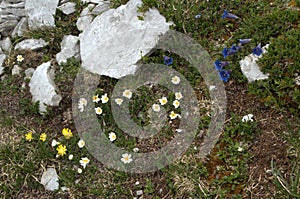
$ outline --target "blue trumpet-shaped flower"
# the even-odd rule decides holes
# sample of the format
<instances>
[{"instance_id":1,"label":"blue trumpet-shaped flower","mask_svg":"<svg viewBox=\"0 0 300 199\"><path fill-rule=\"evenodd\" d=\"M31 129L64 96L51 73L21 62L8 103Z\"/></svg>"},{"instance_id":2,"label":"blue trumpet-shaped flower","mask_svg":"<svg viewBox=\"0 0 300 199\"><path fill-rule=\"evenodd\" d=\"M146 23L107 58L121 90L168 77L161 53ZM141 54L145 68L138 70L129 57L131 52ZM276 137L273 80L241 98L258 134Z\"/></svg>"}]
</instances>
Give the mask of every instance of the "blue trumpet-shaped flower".
<instances>
[{"instance_id":1,"label":"blue trumpet-shaped flower","mask_svg":"<svg viewBox=\"0 0 300 199\"><path fill-rule=\"evenodd\" d=\"M196 14L198 15L195 15L196 20L197 19L201 17L201 14Z\"/></svg>"},{"instance_id":2,"label":"blue trumpet-shaped flower","mask_svg":"<svg viewBox=\"0 0 300 199\"><path fill-rule=\"evenodd\" d=\"M230 52L229 53L233 54L237 53L237 51L241 49L241 46L240 46L233 44L231 48L229 50Z\"/></svg>"},{"instance_id":3,"label":"blue trumpet-shaped flower","mask_svg":"<svg viewBox=\"0 0 300 199\"><path fill-rule=\"evenodd\" d=\"M246 44L250 42L252 40L250 39L239 39L239 43L243 45L244 44Z\"/></svg>"},{"instance_id":4,"label":"blue trumpet-shaped flower","mask_svg":"<svg viewBox=\"0 0 300 199\"><path fill-rule=\"evenodd\" d=\"M222 17L224 20L225 18L232 19L238 19L239 17L231 13L230 13L226 10L224 10Z\"/></svg>"},{"instance_id":5,"label":"blue trumpet-shaped flower","mask_svg":"<svg viewBox=\"0 0 300 199\"><path fill-rule=\"evenodd\" d=\"M220 72L219 70L219 75L221 80L225 82L227 82L229 79L230 75L230 71L228 70L221 70Z\"/></svg>"},{"instance_id":6,"label":"blue trumpet-shaped flower","mask_svg":"<svg viewBox=\"0 0 300 199\"><path fill-rule=\"evenodd\" d=\"M172 64L173 62L173 58L165 55L163 58L164 60L164 64L166 64L168 66Z\"/></svg>"},{"instance_id":7,"label":"blue trumpet-shaped flower","mask_svg":"<svg viewBox=\"0 0 300 199\"><path fill-rule=\"evenodd\" d=\"M217 71L218 70L219 71L229 64L227 61L222 61L216 60L214 63L214 65Z\"/></svg>"},{"instance_id":8,"label":"blue trumpet-shaped flower","mask_svg":"<svg viewBox=\"0 0 300 199\"><path fill-rule=\"evenodd\" d=\"M261 44L260 44L253 49L253 54L259 56L263 53L263 51L261 47Z\"/></svg>"}]
</instances>

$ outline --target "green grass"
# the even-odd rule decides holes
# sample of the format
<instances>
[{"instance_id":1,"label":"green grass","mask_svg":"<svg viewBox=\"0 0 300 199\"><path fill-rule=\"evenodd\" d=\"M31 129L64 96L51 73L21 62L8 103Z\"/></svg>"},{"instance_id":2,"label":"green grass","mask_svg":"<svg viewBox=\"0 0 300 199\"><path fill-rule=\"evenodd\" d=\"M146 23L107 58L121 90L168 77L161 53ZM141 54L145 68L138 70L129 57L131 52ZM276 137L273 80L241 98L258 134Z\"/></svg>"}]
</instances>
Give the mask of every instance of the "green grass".
<instances>
[{"instance_id":1,"label":"green grass","mask_svg":"<svg viewBox=\"0 0 300 199\"><path fill-rule=\"evenodd\" d=\"M253 158L249 148L257 137L263 130L257 121L245 123L241 121L242 116L230 109L221 137L205 162L197 156L201 145L202 137L198 134L203 131L204 136L210 122L209 107L204 105L209 101L209 92L201 76L192 65L175 54L158 50L142 58L141 63L163 63L163 55L174 57L174 62L170 67L181 73L197 91L199 103L204 103L200 108L200 122L197 136L187 152L177 161L159 171L143 174L132 174L106 168L89 154L86 148L79 149L77 145L79 138L72 121L67 125L71 125L74 135L70 140L65 140L60 131L66 125L61 123L62 113L71 106L73 82L81 65L80 61L72 58L60 67L55 64L55 82L63 98L61 106L48 108L49 113L42 118L38 113L38 103L32 103L28 88L20 89L23 82L24 74L19 77L9 76L17 54L22 54L26 60L18 65L24 68L36 67L43 62L53 59L60 50L60 42L65 34L79 35L75 24L80 12L87 5L75 0L77 11L68 16L58 11L56 17L56 28L49 30L29 32L23 37L13 39L14 44L26 38L42 38L49 42L49 46L35 53L13 51L6 62L5 69L6 78L0 82L0 97L17 103L18 109L14 115L10 116L10 106L1 104L0 128L15 130L19 140L0 147L0 194L5 198L19 197L21 193L38 191L43 194L44 190L39 181L44 168L51 166L56 168L60 179L60 186L67 186L70 190L68 194L61 191L49 193L49 197L101 198L136 198L136 191L143 190L143 198L242 198L247 194L245 189L249 179L248 167ZM264 73L269 73L269 79L247 84L248 91L264 102L264 107L280 113L288 113L287 121L292 120L297 124L300 106L300 87L295 84L295 75L300 75L299 40L300 36L299 25L299 10L289 8L281 1L259 1L242 0L234 1L150 0L144 0L144 5L140 8L142 20L144 14L149 8L156 7L167 20L175 22L172 29L185 33L201 44L210 54L213 60L222 59L221 50L236 43L240 38L249 38L253 39L238 54L227 58L230 63L228 67L232 72L227 88L239 84L246 84L247 80L241 73L238 62L259 43L265 44L270 43L268 51L258 62ZM142 140L129 136L115 123L110 107L111 94L118 80L102 76L95 94L102 95L107 93L110 100L107 104L94 104L101 106L105 114L97 117L107 138L112 131L118 135L113 144L131 151L137 146L144 153L161 147L174 137L178 122L167 123L158 134L151 138ZM278 198L299 198L299 126L285 122L289 132L276 132L288 142L289 164L293 165L286 176L282 175L275 161L270 163L274 177L273 181L276 188L274 195ZM150 123L148 111L157 100L163 96L168 97L169 103L164 107L168 113L175 108L171 104L174 99L174 94L163 86L148 87L144 86L136 90L129 104L129 111L133 121L138 125L145 126ZM67 146L68 152L66 156L56 158L56 147L51 147L52 138L58 140ZM77 171L81 157L88 157L91 161L81 175ZM224 8L241 17L237 20L226 20L221 18ZM24 140L24 134L30 130L34 130L34 140L30 142ZM122 0L112 0L111 7L115 8L128 1ZM44 131L48 136L46 142L41 142L38 137ZM73 160L68 160L69 153L74 155ZM198 14L202 14L198 20L194 17ZM20 118L25 119L26 123L22 124ZM300 1L295 1L298 8Z\"/></svg>"}]
</instances>

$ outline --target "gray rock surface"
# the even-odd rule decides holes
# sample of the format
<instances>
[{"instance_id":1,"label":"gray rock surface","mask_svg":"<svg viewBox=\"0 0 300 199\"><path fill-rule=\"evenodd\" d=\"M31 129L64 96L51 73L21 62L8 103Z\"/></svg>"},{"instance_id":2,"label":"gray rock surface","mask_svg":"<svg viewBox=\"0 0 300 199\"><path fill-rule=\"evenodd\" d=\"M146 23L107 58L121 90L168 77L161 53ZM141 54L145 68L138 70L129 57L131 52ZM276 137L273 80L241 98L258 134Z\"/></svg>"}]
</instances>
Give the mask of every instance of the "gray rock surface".
<instances>
[{"instance_id":1,"label":"gray rock surface","mask_svg":"<svg viewBox=\"0 0 300 199\"><path fill-rule=\"evenodd\" d=\"M55 169L56 168L47 168L46 172L45 170L41 178L41 184L43 184L46 190L53 191L58 190L59 188L59 181L57 173Z\"/></svg>"},{"instance_id":2,"label":"gray rock surface","mask_svg":"<svg viewBox=\"0 0 300 199\"><path fill-rule=\"evenodd\" d=\"M2 0L0 4L0 34L3 36L9 36L12 31L21 19L23 17L26 15L25 10L25 4L24 0Z\"/></svg>"},{"instance_id":3,"label":"gray rock surface","mask_svg":"<svg viewBox=\"0 0 300 199\"><path fill-rule=\"evenodd\" d=\"M79 39L77 36L69 35L65 35L61 43L61 52L57 54L56 55L56 61L60 64L67 62L67 59L74 57L78 59L80 58L79 55Z\"/></svg>"},{"instance_id":4,"label":"gray rock surface","mask_svg":"<svg viewBox=\"0 0 300 199\"><path fill-rule=\"evenodd\" d=\"M57 95L57 89L54 82L54 71L55 70L51 69L51 65L50 61L49 61L37 67L33 74L29 83L30 91L32 95L32 101L35 102L39 101L39 110L41 114L45 113L46 111L46 107L47 105L54 106L58 106L62 98L58 93Z\"/></svg>"},{"instance_id":5,"label":"gray rock surface","mask_svg":"<svg viewBox=\"0 0 300 199\"><path fill-rule=\"evenodd\" d=\"M92 14L94 15L98 15L102 14L102 13L110 8L110 4L108 2L104 2L102 3L101 3L95 6L96 7L92 10Z\"/></svg>"},{"instance_id":6,"label":"gray rock surface","mask_svg":"<svg viewBox=\"0 0 300 199\"><path fill-rule=\"evenodd\" d=\"M3 63L6 58L6 55L4 54L0 51L0 75L2 75L4 71Z\"/></svg>"},{"instance_id":7,"label":"gray rock surface","mask_svg":"<svg viewBox=\"0 0 300 199\"><path fill-rule=\"evenodd\" d=\"M58 7L58 9L62 11L64 14L68 15L75 12L77 10L75 9L76 3L71 2L67 2Z\"/></svg>"},{"instance_id":8,"label":"gray rock surface","mask_svg":"<svg viewBox=\"0 0 300 199\"><path fill-rule=\"evenodd\" d=\"M101 4L105 2L109 2L106 0L81 0L81 2L86 3L90 3Z\"/></svg>"},{"instance_id":9,"label":"gray rock surface","mask_svg":"<svg viewBox=\"0 0 300 199\"><path fill-rule=\"evenodd\" d=\"M54 16L55 15L59 0L26 0L25 3L25 9L28 20L29 29L31 30L35 30L49 28L55 27L55 23Z\"/></svg>"},{"instance_id":10,"label":"gray rock surface","mask_svg":"<svg viewBox=\"0 0 300 199\"><path fill-rule=\"evenodd\" d=\"M14 37L19 36L19 37L23 36L25 31L28 31L28 22L26 18L27 17L22 17L24 18L21 18L17 25L15 27L11 35L13 36L11 37Z\"/></svg>"},{"instance_id":11,"label":"gray rock surface","mask_svg":"<svg viewBox=\"0 0 300 199\"><path fill-rule=\"evenodd\" d=\"M1 45L2 50L7 54L9 54L9 53L11 49L12 45L11 41L9 37L6 37L6 38L2 40Z\"/></svg>"},{"instance_id":12,"label":"gray rock surface","mask_svg":"<svg viewBox=\"0 0 300 199\"><path fill-rule=\"evenodd\" d=\"M115 78L120 78L129 74L133 74L137 68L135 64L141 57L141 51L143 56L144 55L150 52L155 45L160 35L168 31L171 24L173 23L167 23L165 18L155 9L150 9L144 16L144 20L139 20L138 17L142 14L137 11L142 4L141 0L130 0L127 4L121 6L116 9L110 9L95 18L88 28L80 34L80 51L82 63L82 67L91 72Z\"/></svg>"},{"instance_id":13,"label":"gray rock surface","mask_svg":"<svg viewBox=\"0 0 300 199\"><path fill-rule=\"evenodd\" d=\"M93 19L93 16L91 10L96 6L92 4L90 4L85 8L83 9L76 23L76 25L78 29L78 30L82 31L89 27Z\"/></svg>"},{"instance_id":14,"label":"gray rock surface","mask_svg":"<svg viewBox=\"0 0 300 199\"><path fill-rule=\"evenodd\" d=\"M25 73L25 79L31 79L32 76L35 70L36 69L30 68L29 68L24 71Z\"/></svg>"},{"instance_id":15,"label":"gray rock surface","mask_svg":"<svg viewBox=\"0 0 300 199\"><path fill-rule=\"evenodd\" d=\"M16 50L37 50L42 48L48 45L49 44L42 39L27 39L20 42L21 43L16 44L15 49Z\"/></svg>"},{"instance_id":16,"label":"gray rock surface","mask_svg":"<svg viewBox=\"0 0 300 199\"><path fill-rule=\"evenodd\" d=\"M20 74L23 69L17 65L14 65L12 71L12 75L20 75Z\"/></svg>"}]
</instances>

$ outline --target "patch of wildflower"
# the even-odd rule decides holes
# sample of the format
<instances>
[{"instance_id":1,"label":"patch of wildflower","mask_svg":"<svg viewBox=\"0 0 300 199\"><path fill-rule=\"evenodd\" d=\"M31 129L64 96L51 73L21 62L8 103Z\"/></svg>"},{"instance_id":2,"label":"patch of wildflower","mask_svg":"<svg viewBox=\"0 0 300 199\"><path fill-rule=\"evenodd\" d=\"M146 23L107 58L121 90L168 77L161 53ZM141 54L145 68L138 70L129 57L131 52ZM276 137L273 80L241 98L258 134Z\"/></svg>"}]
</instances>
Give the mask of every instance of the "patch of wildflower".
<instances>
[{"instance_id":1,"label":"patch of wildflower","mask_svg":"<svg viewBox=\"0 0 300 199\"><path fill-rule=\"evenodd\" d=\"M168 100L166 97L161 97L163 98L159 99L159 103L162 105L163 105L167 104Z\"/></svg>"},{"instance_id":2,"label":"patch of wildflower","mask_svg":"<svg viewBox=\"0 0 300 199\"><path fill-rule=\"evenodd\" d=\"M95 111L97 115L101 115L103 112L102 108L98 107L97 108L96 106Z\"/></svg>"},{"instance_id":3,"label":"patch of wildflower","mask_svg":"<svg viewBox=\"0 0 300 199\"><path fill-rule=\"evenodd\" d=\"M129 164L128 163L132 162L132 155L127 153L123 154L122 155L121 161L125 164Z\"/></svg>"},{"instance_id":4,"label":"patch of wildflower","mask_svg":"<svg viewBox=\"0 0 300 199\"><path fill-rule=\"evenodd\" d=\"M120 106L123 102L123 99L119 98L116 98L115 101L116 104Z\"/></svg>"},{"instance_id":5,"label":"patch of wildflower","mask_svg":"<svg viewBox=\"0 0 300 199\"><path fill-rule=\"evenodd\" d=\"M170 112L169 116L171 120L178 118L176 117L179 117L179 114L178 114L173 111L171 111L171 114Z\"/></svg>"},{"instance_id":6,"label":"patch of wildflower","mask_svg":"<svg viewBox=\"0 0 300 199\"><path fill-rule=\"evenodd\" d=\"M177 76L173 76L175 77L172 77L171 81L172 83L177 85L178 84L180 83L180 78Z\"/></svg>"},{"instance_id":7,"label":"patch of wildflower","mask_svg":"<svg viewBox=\"0 0 300 199\"><path fill-rule=\"evenodd\" d=\"M56 148L57 151L57 155L60 156L64 156L66 154L67 150L66 146L61 144Z\"/></svg>"},{"instance_id":8,"label":"patch of wildflower","mask_svg":"<svg viewBox=\"0 0 300 199\"><path fill-rule=\"evenodd\" d=\"M253 122L253 118L252 120L253 116L253 114L248 114L244 116L243 115L242 122L248 122L249 121Z\"/></svg>"},{"instance_id":9,"label":"patch of wildflower","mask_svg":"<svg viewBox=\"0 0 300 199\"><path fill-rule=\"evenodd\" d=\"M254 48L253 49L252 53L257 56L260 56L263 52L262 47L261 49L261 44L260 44Z\"/></svg>"},{"instance_id":10,"label":"patch of wildflower","mask_svg":"<svg viewBox=\"0 0 300 199\"><path fill-rule=\"evenodd\" d=\"M107 93L105 93L105 94L101 96L101 99L102 103L107 103L109 100L108 96L107 98Z\"/></svg>"},{"instance_id":11,"label":"patch of wildflower","mask_svg":"<svg viewBox=\"0 0 300 199\"><path fill-rule=\"evenodd\" d=\"M160 106L157 104L153 104L152 107L153 111L158 112L160 111Z\"/></svg>"},{"instance_id":12,"label":"patch of wildflower","mask_svg":"<svg viewBox=\"0 0 300 199\"><path fill-rule=\"evenodd\" d=\"M26 134L25 135L25 140L30 142L30 140L31 142L33 138L32 133L31 131Z\"/></svg>"},{"instance_id":13,"label":"patch of wildflower","mask_svg":"<svg viewBox=\"0 0 300 199\"><path fill-rule=\"evenodd\" d=\"M114 132L110 132L112 133L109 133L109 138L111 142L115 141L117 137L115 133Z\"/></svg>"},{"instance_id":14,"label":"patch of wildflower","mask_svg":"<svg viewBox=\"0 0 300 199\"><path fill-rule=\"evenodd\" d=\"M174 100L173 102L173 106L176 108L178 108L180 106L180 102L178 100Z\"/></svg>"},{"instance_id":15,"label":"patch of wildflower","mask_svg":"<svg viewBox=\"0 0 300 199\"><path fill-rule=\"evenodd\" d=\"M39 138L39 140L42 140L40 141L45 142L47 138L47 137L46 133L42 133Z\"/></svg>"},{"instance_id":16,"label":"patch of wildflower","mask_svg":"<svg viewBox=\"0 0 300 199\"><path fill-rule=\"evenodd\" d=\"M98 103L100 100L99 96L97 95L99 94L93 96L93 102Z\"/></svg>"},{"instance_id":17,"label":"patch of wildflower","mask_svg":"<svg viewBox=\"0 0 300 199\"><path fill-rule=\"evenodd\" d=\"M229 12L227 12L229 11L225 9L222 16L223 19L227 18L228 19L238 19L239 17Z\"/></svg>"},{"instance_id":18,"label":"patch of wildflower","mask_svg":"<svg viewBox=\"0 0 300 199\"><path fill-rule=\"evenodd\" d=\"M63 136L67 139L71 139L69 138L73 137L73 135L72 131L68 128L63 128L62 132Z\"/></svg>"},{"instance_id":19,"label":"patch of wildflower","mask_svg":"<svg viewBox=\"0 0 300 199\"><path fill-rule=\"evenodd\" d=\"M51 146L54 147L55 147L55 146L60 144L60 142L58 142L54 139L55 140L52 140Z\"/></svg>"},{"instance_id":20,"label":"patch of wildflower","mask_svg":"<svg viewBox=\"0 0 300 199\"><path fill-rule=\"evenodd\" d=\"M21 55L17 55L17 62L22 62L24 59L25 58Z\"/></svg>"},{"instance_id":21,"label":"patch of wildflower","mask_svg":"<svg viewBox=\"0 0 300 199\"><path fill-rule=\"evenodd\" d=\"M68 156L69 161L70 160L72 160L74 156L71 154Z\"/></svg>"},{"instance_id":22,"label":"patch of wildflower","mask_svg":"<svg viewBox=\"0 0 300 199\"><path fill-rule=\"evenodd\" d=\"M84 107L87 106L87 100L84 98L80 98L78 104L78 108L80 112L83 112L84 111Z\"/></svg>"},{"instance_id":23,"label":"patch of wildflower","mask_svg":"<svg viewBox=\"0 0 300 199\"><path fill-rule=\"evenodd\" d=\"M173 58L165 55L163 58L164 60L164 64L168 66L172 64L173 62Z\"/></svg>"},{"instance_id":24,"label":"patch of wildflower","mask_svg":"<svg viewBox=\"0 0 300 199\"><path fill-rule=\"evenodd\" d=\"M131 91L127 89L128 90L124 90L123 92L123 96L129 99L131 99L132 95L132 92Z\"/></svg>"},{"instance_id":25,"label":"patch of wildflower","mask_svg":"<svg viewBox=\"0 0 300 199\"><path fill-rule=\"evenodd\" d=\"M85 141L81 139L82 140L79 140L77 144L79 148L83 148L85 145Z\"/></svg>"},{"instance_id":26,"label":"patch of wildflower","mask_svg":"<svg viewBox=\"0 0 300 199\"><path fill-rule=\"evenodd\" d=\"M79 162L81 166L85 169L87 165L90 161L87 157L83 157L85 158L81 158L81 160Z\"/></svg>"},{"instance_id":27,"label":"patch of wildflower","mask_svg":"<svg viewBox=\"0 0 300 199\"><path fill-rule=\"evenodd\" d=\"M175 99L178 100L182 99L183 97L182 93L180 92L175 92Z\"/></svg>"}]
</instances>

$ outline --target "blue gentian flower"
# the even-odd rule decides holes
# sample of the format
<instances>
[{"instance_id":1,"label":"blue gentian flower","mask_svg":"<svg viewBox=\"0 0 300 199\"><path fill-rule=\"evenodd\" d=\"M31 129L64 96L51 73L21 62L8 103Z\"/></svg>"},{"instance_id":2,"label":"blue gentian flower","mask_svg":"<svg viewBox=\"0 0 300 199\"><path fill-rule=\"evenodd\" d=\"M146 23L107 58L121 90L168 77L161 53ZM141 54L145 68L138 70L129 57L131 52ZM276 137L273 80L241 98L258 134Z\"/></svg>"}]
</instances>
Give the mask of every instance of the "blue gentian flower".
<instances>
[{"instance_id":1,"label":"blue gentian flower","mask_svg":"<svg viewBox=\"0 0 300 199\"><path fill-rule=\"evenodd\" d=\"M216 60L214 63L214 65L216 69L216 70L220 71L221 69L229 64L228 61L222 61Z\"/></svg>"},{"instance_id":2,"label":"blue gentian flower","mask_svg":"<svg viewBox=\"0 0 300 199\"><path fill-rule=\"evenodd\" d=\"M250 42L252 40L250 39L239 39L239 43L243 45L244 44L246 44Z\"/></svg>"},{"instance_id":3,"label":"blue gentian flower","mask_svg":"<svg viewBox=\"0 0 300 199\"><path fill-rule=\"evenodd\" d=\"M221 70L220 72L219 70L219 75L221 80L225 82L227 82L230 76L230 71L228 70Z\"/></svg>"},{"instance_id":4,"label":"blue gentian flower","mask_svg":"<svg viewBox=\"0 0 300 199\"><path fill-rule=\"evenodd\" d=\"M229 49L225 48L224 48L222 52L222 54L224 57L225 59L229 54Z\"/></svg>"},{"instance_id":5,"label":"blue gentian flower","mask_svg":"<svg viewBox=\"0 0 300 199\"><path fill-rule=\"evenodd\" d=\"M230 13L226 10L225 9L222 16L223 20L224 18L233 19L238 19L239 17L231 13Z\"/></svg>"},{"instance_id":6,"label":"blue gentian flower","mask_svg":"<svg viewBox=\"0 0 300 199\"><path fill-rule=\"evenodd\" d=\"M253 49L253 54L259 56L263 53L263 51L261 47L261 44L258 45L258 46Z\"/></svg>"},{"instance_id":7,"label":"blue gentian flower","mask_svg":"<svg viewBox=\"0 0 300 199\"><path fill-rule=\"evenodd\" d=\"M241 49L241 46L235 45L233 44L231 48L230 47L229 52L230 56L232 54L238 53L236 52Z\"/></svg>"},{"instance_id":8,"label":"blue gentian flower","mask_svg":"<svg viewBox=\"0 0 300 199\"><path fill-rule=\"evenodd\" d=\"M195 15L196 20L197 19L201 17L201 14L196 14L198 15Z\"/></svg>"},{"instance_id":9,"label":"blue gentian flower","mask_svg":"<svg viewBox=\"0 0 300 199\"><path fill-rule=\"evenodd\" d=\"M164 59L164 64L166 64L168 66L172 64L173 62L173 58L165 55L163 59Z\"/></svg>"}]
</instances>

